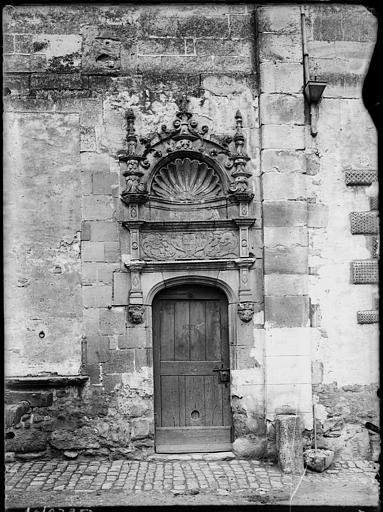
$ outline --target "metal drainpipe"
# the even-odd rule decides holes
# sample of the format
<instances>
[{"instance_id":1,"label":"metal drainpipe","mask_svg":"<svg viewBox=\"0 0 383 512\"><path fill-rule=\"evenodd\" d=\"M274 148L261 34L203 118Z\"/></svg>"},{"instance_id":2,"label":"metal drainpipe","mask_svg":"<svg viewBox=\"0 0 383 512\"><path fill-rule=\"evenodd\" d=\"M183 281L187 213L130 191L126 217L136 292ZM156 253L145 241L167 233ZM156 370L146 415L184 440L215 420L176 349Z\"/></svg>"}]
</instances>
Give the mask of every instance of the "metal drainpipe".
<instances>
[{"instance_id":1,"label":"metal drainpipe","mask_svg":"<svg viewBox=\"0 0 383 512\"><path fill-rule=\"evenodd\" d=\"M304 87L310 78L309 73L309 64L308 60L307 41L306 31L305 20L305 16L304 7L302 6L300 7L301 13L301 21L302 43L303 56L304 78Z\"/></svg>"}]
</instances>

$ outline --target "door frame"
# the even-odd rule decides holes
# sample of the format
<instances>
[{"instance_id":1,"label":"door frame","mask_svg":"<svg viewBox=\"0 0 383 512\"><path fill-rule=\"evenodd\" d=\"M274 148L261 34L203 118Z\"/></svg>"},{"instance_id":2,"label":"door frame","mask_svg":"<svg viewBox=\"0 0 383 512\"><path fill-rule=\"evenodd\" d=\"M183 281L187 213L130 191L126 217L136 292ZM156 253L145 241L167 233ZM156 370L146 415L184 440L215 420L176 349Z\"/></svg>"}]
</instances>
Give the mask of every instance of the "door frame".
<instances>
[{"instance_id":1,"label":"door frame","mask_svg":"<svg viewBox=\"0 0 383 512\"><path fill-rule=\"evenodd\" d=\"M232 289L223 281L205 276L189 276L176 277L161 281L152 288L148 294L146 302L150 305L150 323L152 346L153 374L153 406L154 414L156 414L156 378L154 364L154 348L155 338L153 330L153 302L155 298L162 290L170 288L192 285L197 285L206 286L217 289L223 292L227 300L227 307L228 311L227 318L229 358L229 367L232 372L234 369L234 364L235 346L234 339L236 315L236 309L238 301ZM230 384L230 406L232 418L232 442L233 442L234 431L233 412L231 404L231 381ZM156 417L154 420L154 448L156 451Z\"/></svg>"}]
</instances>

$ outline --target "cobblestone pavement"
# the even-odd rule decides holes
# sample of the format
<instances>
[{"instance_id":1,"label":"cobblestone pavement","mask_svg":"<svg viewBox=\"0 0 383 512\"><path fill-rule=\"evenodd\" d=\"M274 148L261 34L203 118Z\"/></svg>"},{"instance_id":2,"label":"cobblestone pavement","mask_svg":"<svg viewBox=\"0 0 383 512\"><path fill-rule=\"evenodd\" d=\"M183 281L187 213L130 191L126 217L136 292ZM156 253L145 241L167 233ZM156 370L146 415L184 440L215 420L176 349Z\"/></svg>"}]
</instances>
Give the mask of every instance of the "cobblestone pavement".
<instances>
[{"instance_id":1,"label":"cobblestone pavement","mask_svg":"<svg viewBox=\"0 0 383 512\"><path fill-rule=\"evenodd\" d=\"M220 496L250 496L268 499L288 501L299 484L305 480L306 484L340 480L367 486L377 493L378 484L375 479L377 464L370 462L337 462L328 470L321 474L305 472L304 476L282 474L277 466L258 461L248 460L213 461L199 460L164 461L92 460L76 461L50 460L48 461L15 462L6 464L6 496L12 496L12 506L17 506L20 496L49 494L72 495L83 493L93 493L98 496L107 493L122 493L129 496L147 492L179 496L213 494Z\"/></svg>"}]
</instances>

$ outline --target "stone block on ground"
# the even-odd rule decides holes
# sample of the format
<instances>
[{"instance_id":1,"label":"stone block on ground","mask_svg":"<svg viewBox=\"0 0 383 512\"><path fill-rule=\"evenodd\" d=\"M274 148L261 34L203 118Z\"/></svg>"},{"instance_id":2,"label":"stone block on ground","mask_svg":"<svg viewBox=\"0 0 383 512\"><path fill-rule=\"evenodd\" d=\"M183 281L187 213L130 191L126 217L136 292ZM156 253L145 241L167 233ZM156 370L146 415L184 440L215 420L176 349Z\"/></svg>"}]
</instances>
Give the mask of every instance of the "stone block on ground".
<instances>
[{"instance_id":1,"label":"stone block on ground","mask_svg":"<svg viewBox=\"0 0 383 512\"><path fill-rule=\"evenodd\" d=\"M252 459L252 458L256 459L261 457L265 454L266 448L266 440L258 438L253 439L247 438L242 437L235 440L233 444L233 451L235 455L246 458Z\"/></svg>"},{"instance_id":2,"label":"stone block on ground","mask_svg":"<svg viewBox=\"0 0 383 512\"><path fill-rule=\"evenodd\" d=\"M20 422L20 420L24 414L28 412L30 406L27 401L23 401L16 404L5 405L4 414L5 412L5 427L10 427Z\"/></svg>"},{"instance_id":3,"label":"stone block on ground","mask_svg":"<svg viewBox=\"0 0 383 512\"><path fill-rule=\"evenodd\" d=\"M332 463L334 458L334 452L331 450L315 449L311 449L305 451L303 455L305 465L311 470L318 472L322 472L326 470Z\"/></svg>"},{"instance_id":4,"label":"stone block on ground","mask_svg":"<svg viewBox=\"0 0 383 512\"><path fill-rule=\"evenodd\" d=\"M14 432L14 436L11 438L7 438L5 447L6 451L11 452L22 453L37 452L44 451L47 445L47 434L39 430L29 429L27 430L23 429L19 429Z\"/></svg>"},{"instance_id":5,"label":"stone block on ground","mask_svg":"<svg viewBox=\"0 0 383 512\"><path fill-rule=\"evenodd\" d=\"M300 417L295 415L281 414L276 417L275 428L276 426L276 441L278 453L278 463L282 471L289 474L294 473L303 473L304 469L303 456L302 426Z\"/></svg>"}]
</instances>

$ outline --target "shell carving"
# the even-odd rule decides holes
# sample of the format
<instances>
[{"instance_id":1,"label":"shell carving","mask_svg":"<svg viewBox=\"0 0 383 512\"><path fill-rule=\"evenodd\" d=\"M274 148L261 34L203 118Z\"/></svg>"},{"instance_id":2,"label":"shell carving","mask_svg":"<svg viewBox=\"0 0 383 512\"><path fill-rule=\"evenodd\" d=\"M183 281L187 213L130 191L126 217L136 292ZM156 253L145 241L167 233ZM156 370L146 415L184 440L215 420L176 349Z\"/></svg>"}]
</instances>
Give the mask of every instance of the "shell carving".
<instances>
[{"instance_id":1,"label":"shell carving","mask_svg":"<svg viewBox=\"0 0 383 512\"><path fill-rule=\"evenodd\" d=\"M160 169L154 176L151 187L151 193L157 197L164 200L176 202L192 203L209 200L222 196L222 190L221 181L217 173L204 162L188 158L178 158Z\"/></svg>"}]
</instances>

